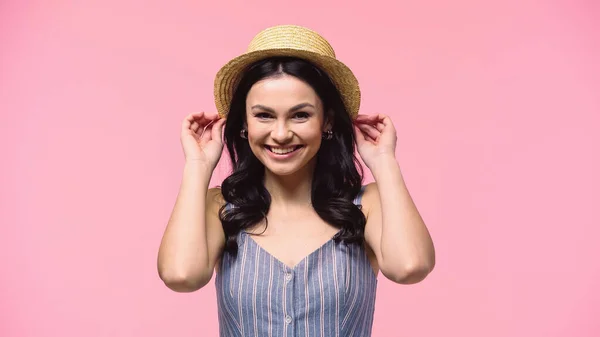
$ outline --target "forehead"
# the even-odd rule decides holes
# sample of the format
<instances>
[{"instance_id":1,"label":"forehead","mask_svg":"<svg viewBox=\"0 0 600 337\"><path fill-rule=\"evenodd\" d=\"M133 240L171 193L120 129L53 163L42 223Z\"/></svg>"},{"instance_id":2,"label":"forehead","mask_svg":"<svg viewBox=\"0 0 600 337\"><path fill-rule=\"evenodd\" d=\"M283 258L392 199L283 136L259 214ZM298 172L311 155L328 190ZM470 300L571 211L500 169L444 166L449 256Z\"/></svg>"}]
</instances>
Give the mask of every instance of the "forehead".
<instances>
[{"instance_id":1,"label":"forehead","mask_svg":"<svg viewBox=\"0 0 600 337\"><path fill-rule=\"evenodd\" d=\"M264 105L272 108L277 111L281 110L285 110L300 103L309 103L321 109L321 101L312 87L303 81L295 77L287 75L282 76L274 77L264 79L254 84L250 90L247 97L246 102L248 108L258 104Z\"/></svg>"}]
</instances>

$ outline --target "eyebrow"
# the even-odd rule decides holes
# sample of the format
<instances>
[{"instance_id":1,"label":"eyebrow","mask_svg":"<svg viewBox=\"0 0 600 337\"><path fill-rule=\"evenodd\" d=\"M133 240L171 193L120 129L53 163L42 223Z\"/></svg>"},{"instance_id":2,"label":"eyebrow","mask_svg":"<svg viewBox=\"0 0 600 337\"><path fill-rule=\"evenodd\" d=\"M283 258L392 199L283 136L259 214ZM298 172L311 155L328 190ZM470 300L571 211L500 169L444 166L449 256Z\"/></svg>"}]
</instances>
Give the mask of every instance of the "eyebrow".
<instances>
[{"instance_id":1,"label":"eyebrow","mask_svg":"<svg viewBox=\"0 0 600 337\"><path fill-rule=\"evenodd\" d=\"M288 111L291 112L307 107L310 107L315 108L312 104L308 103L301 103L293 107ZM267 111L272 113L276 113L275 112L273 109L263 105L258 104L253 106L252 105L251 109L258 109Z\"/></svg>"}]
</instances>

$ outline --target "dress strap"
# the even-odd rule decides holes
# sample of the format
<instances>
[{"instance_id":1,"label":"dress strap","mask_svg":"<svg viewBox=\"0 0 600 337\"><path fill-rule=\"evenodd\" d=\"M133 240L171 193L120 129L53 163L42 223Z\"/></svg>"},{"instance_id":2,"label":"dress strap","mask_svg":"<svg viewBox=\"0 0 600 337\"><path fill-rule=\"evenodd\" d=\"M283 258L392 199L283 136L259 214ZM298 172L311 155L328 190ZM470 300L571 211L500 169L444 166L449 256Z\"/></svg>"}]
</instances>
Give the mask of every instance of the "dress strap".
<instances>
[{"instance_id":1,"label":"dress strap","mask_svg":"<svg viewBox=\"0 0 600 337\"><path fill-rule=\"evenodd\" d=\"M366 186L364 184L361 188L361 189L355 198L354 197L353 203L358 206L361 206L362 198L363 197Z\"/></svg>"}]
</instances>

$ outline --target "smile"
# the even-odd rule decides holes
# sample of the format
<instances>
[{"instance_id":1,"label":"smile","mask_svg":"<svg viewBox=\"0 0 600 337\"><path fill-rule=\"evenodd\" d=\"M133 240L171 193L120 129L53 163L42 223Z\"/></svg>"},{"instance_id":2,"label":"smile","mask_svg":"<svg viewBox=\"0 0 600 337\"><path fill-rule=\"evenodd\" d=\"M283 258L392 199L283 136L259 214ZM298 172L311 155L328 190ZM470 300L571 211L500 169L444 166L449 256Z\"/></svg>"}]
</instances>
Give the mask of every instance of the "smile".
<instances>
[{"instance_id":1,"label":"smile","mask_svg":"<svg viewBox=\"0 0 600 337\"><path fill-rule=\"evenodd\" d=\"M277 147L265 145L265 148L271 152L278 155L284 155L292 153L298 150L303 147L302 145L298 145L285 147Z\"/></svg>"}]
</instances>

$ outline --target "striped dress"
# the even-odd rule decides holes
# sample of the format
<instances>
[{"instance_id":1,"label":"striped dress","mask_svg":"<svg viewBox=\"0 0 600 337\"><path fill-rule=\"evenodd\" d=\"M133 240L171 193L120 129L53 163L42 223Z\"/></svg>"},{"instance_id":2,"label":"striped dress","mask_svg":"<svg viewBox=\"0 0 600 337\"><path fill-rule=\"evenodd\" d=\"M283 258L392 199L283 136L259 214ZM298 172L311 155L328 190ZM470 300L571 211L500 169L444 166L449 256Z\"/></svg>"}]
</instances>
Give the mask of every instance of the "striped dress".
<instances>
[{"instance_id":1,"label":"striped dress","mask_svg":"<svg viewBox=\"0 0 600 337\"><path fill-rule=\"evenodd\" d=\"M228 253L224 254L215 281L217 295L220 336L225 337L249 336L272 337L333 337L370 336L372 328L377 284L377 280L370 263L365 249L361 245L338 243L331 239L307 256L293 268L287 266L258 245L245 231L238 233L238 253L237 258ZM353 202L359 205L363 191Z\"/></svg>"}]
</instances>

